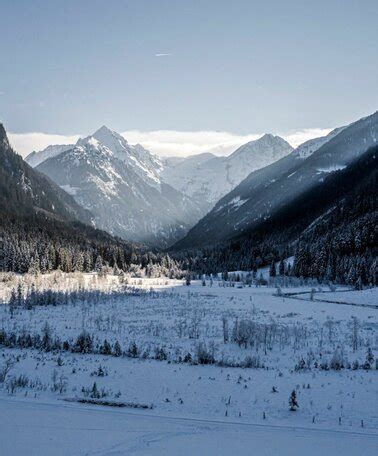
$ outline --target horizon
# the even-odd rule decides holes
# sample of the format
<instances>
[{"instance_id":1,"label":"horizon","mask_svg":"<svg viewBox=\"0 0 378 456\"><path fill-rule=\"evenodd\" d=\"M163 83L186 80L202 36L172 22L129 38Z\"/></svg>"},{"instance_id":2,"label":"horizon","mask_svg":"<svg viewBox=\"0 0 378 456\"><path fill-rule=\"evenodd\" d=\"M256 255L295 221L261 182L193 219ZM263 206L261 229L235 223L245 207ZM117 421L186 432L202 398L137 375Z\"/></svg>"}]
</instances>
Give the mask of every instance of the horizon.
<instances>
[{"instance_id":1,"label":"horizon","mask_svg":"<svg viewBox=\"0 0 378 456\"><path fill-rule=\"evenodd\" d=\"M271 134L282 138L295 148L311 139L327 135L336 127L330 128L318 128L306 129L284 133L276 133L268 132L239 135L226 131L185 131L181 132L165 130L143 132L138 130L118 132L131 145L140 144L150 152L160 158L181 157L188 157L206 153L210 153L218 157L229 156L241 146L250 142L255 141L267 134ZM33 152L38 152L52 145L64 145L75 144L78 140L94 134L98 129L88 134L74 134L70 135L48 134L39 132L23 133L7 132L10 143L17 153L24 158ZM111 130L115 130L106 126Z\"/></svg>"}]
</instances>

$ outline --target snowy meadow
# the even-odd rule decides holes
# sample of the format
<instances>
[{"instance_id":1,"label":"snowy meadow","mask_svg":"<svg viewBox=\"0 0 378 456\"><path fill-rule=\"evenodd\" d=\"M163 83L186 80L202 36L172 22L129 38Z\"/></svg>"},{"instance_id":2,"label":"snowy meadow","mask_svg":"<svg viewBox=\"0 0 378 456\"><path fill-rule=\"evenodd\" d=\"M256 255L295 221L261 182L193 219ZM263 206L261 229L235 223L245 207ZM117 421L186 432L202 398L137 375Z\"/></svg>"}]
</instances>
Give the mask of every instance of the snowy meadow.
<instances>
[{"instance_id":1,"label":"snowy meadow","mask_svg":"<svg viewBox=\"0 0 378 456\"><path fill-rule=\"evenodd\" d=\"M192 281L188 286L182 281L163 278L155 279L56 273L45 276L3 276L0 339L0 393L3 399L35 403L62 404L101 408L148 415L269 426L293 426L316 430L328 429L378 436L377 399L377 290L350 291L345 287L327 287L296 283L286 288L273 283L263 286L218 280Z\"/></svg>"}]
</instances>

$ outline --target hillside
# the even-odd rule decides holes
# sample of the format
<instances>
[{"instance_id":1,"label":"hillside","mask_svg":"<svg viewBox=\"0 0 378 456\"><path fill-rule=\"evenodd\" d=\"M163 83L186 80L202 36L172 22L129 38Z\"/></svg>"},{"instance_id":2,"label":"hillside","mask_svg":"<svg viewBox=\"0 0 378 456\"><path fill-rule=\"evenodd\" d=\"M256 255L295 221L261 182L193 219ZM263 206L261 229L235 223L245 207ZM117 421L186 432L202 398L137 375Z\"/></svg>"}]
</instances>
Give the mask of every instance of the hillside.
<instances>
[{"instance_id":1,"label":"hillside","mask_svg":"<svg viewBox=\"0 0 378 456\"><path fill-rule=\"evenodd\" d=\"M130 264L131 256L137 249L131 244L121 240L82 222L91 223L92 215L76 203L72 196L68 194L47 177L32 168L18 155L10 147L4 127L0 123L0 235L2 248L0 252L0 269L19 272L24 272L32 268L45 271L59 268L68 272L74 270L92 270L98 256L110 264L125 268Z\"/></svg>"},{"instance_id":2,"label":"hillside","mask_svg":"<svg viewBox=\"0 0 378 456\"><path fill-rule=\"evenodd\" d=\"M194 268L205 271L216 270L249 270L264 264L269 264L273 261L291 256L295 253L294 274L305 277L313 277L356 285L357 277L362 277L362 284L377 284L375 261L378 243L376 230L377 222L377 170L378 149L376 145L348 166L329 175L310 190L300 195L290 204L284 207L268 220L216 248L204 249L201 254L194 259Z\"/></svg>"},{"instance_id":3,"label":"hillside","mask_svg":"<svg viewBox=\"0 0 378 456\"><path fill-rule=\"evenodd\" d=\"M301 146L287 156L267 167L252 173L233 190L218 202L211 211L190 230L187 236L176 244L173 249L178 250L204 248L215 245L258 227L288 205L294 205L294 201L301 195L313 189L323 182L325 178L337 170L343 169L377 143L378 134L378 112L372 115L362 119L344 128L337 129L326 137L311 141L311 147Z\"/></svg>"}]
</instances>

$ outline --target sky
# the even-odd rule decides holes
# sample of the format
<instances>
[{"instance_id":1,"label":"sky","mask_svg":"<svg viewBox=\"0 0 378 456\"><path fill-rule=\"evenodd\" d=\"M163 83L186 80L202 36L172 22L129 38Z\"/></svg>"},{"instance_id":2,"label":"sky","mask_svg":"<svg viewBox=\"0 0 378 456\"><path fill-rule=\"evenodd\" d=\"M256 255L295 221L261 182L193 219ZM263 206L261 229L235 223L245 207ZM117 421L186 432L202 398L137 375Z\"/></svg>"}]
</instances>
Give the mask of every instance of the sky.
<instances>
[{"instance_id":1,"label":"sky","mask_svg":"<svg viewBox=\"0 0 378 456\"><path fill-rule=\"evenodd\" d=\"M131 143L139 142L160 155L185 155L212 150L218 154L228 154L233 147L268 132L281 135L293 145L374 112L378 107L378 4L376 0L279 1L227 0L73 0L3 0L1 5L0 50L0 119L5 125L13 145L23 155L52 143L71 143L79 136L86 136L104 124L124 134Z\"/></svg>"}]
</instances>

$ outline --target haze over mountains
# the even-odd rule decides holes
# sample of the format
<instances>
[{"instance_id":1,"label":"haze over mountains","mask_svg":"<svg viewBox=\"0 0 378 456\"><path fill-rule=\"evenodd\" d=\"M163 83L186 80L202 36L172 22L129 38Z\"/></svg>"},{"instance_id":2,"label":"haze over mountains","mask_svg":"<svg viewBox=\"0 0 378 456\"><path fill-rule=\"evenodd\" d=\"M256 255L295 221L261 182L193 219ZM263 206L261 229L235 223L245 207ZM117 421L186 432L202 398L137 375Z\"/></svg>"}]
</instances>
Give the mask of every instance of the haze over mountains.
<instances>
[{"instance_id":1,"label":"haze over mountains","mask_svg":"<svg viewBox=\"0 0 378 456\"><path fill-rule=\"evenodd\" d=\"M189 249L203 247L217 244L250 231L264 223L281 210L295 203L296 198L322 183L328 175L344 168L360 157L371 147L376 145L378 136L378 111L372 115L362 119L346 127L338 128L325 137L309 141L301 146L285 157L266 167L252 173L216 204L214 208L189 231L188 235L173 247L177 249Z\"/></svg>"},{"instance_id":2,"label":"haze over mountains","mask_svg":"<svg viewBox=\"0 0 378 456\"><path fill-rule=\"evenodd\" d=\"M168 185L160 179L161 162L141 146L130 146L123 137L103 126L91 136L79 140L75 146L40 163L37 168L73 196L78 203L93 213L96 226L128 240L143 242L150 245L165 246L182 237L188 229L201 215L195 204L187 197Z\"/></svg>"},{"instance_id":3,"label":"haze over mountains","mask_svg":"<svg viewBox=\"0 0 378 456\"><path fill-rule=\"evenodd\" d=\"M125 239L163 248L173 245L172 250L190 250L215 246L254 230L295 202L299 196L322 184L328 176L346 167L377 143L378 131L378 112L346 126L337 128L326 136L307 141L294 150L287 142L278 136L267 134L240 147L227 157L217 157L210 153L191 156L160 159L140 145L130 145L124 137L104 126L88 137L78 140L76 145L51 146L40 152L34 152L26 158L27 162L46 175L73 197L78 204L92 214L92 222L98 227Z\"/></svg>"},{"instance_id":4,"label":"haze over mountains","mask_svg":"<svg viewBox=\"0 0 378 456\"><path fill-rule=\"evenodd\" d=\"M266 165L289 153L292 149L288 143L279 137L267 134L258 140L252 141L241 147L228 157L216 157L211 154L203 154L183 159L172 159L161 160L139 145L132 146L119 134L103 126L92 135L78 140L76 145L68 146L51 146L39 152L33 152L25 160L48 176L62 188L72 195L79 204L92 212L96 226L127 239L161 247L168 246L183 237L187 232L216 202L223 195L233 188L251 171Z\"/></svg>"},{"instance_id":5,"label":"haze over mountains","mask_svg":"<svg viewBox=\"0 0 378 456\"><path fill-rule=\"evenodd\" d=\"M190 157L173 166L166 166L161 175L169 184L198 201L208 210L223 196L229 192L251 172L264 167L289 154L293 149L282 137L266 134L259 139L247 143L227 157L216 157L211 154L202 154L198 156Z\"/></svg>"}]
</instances>

